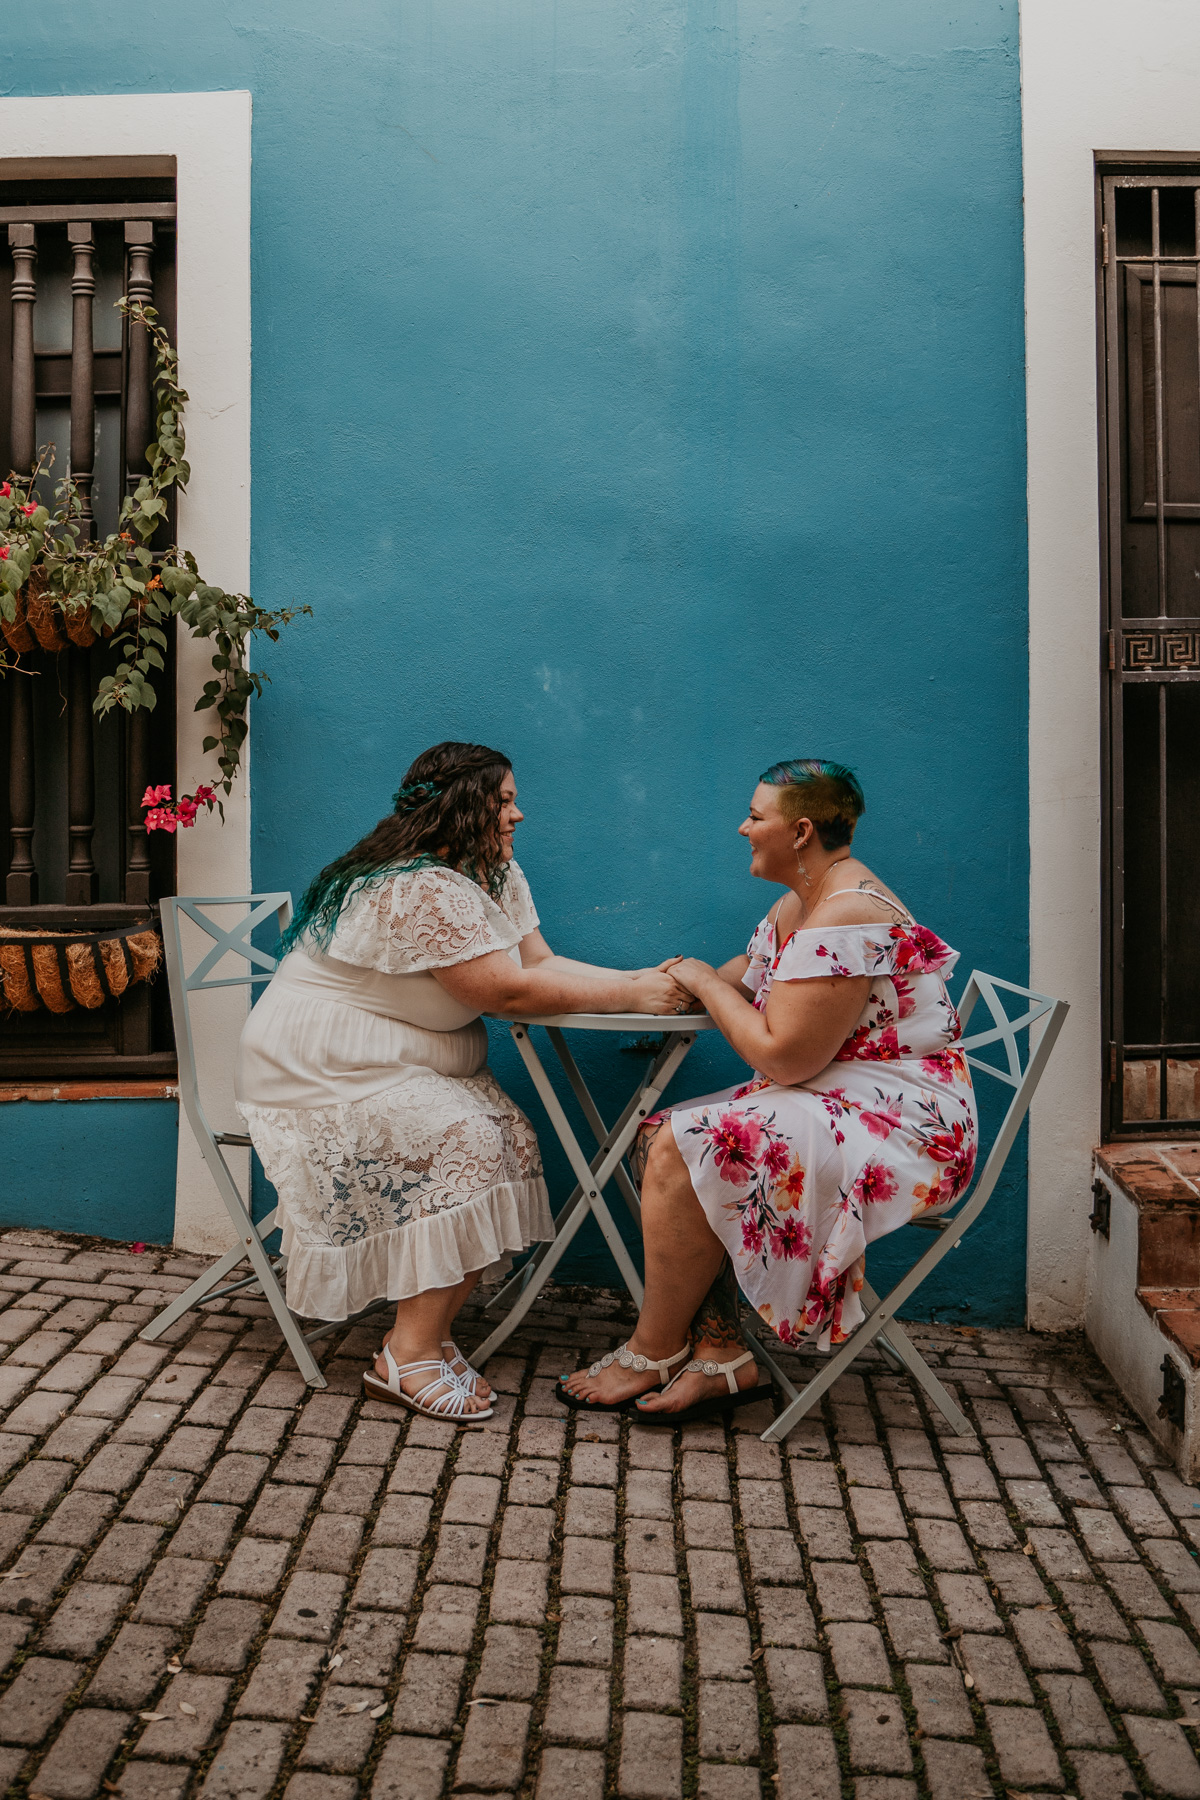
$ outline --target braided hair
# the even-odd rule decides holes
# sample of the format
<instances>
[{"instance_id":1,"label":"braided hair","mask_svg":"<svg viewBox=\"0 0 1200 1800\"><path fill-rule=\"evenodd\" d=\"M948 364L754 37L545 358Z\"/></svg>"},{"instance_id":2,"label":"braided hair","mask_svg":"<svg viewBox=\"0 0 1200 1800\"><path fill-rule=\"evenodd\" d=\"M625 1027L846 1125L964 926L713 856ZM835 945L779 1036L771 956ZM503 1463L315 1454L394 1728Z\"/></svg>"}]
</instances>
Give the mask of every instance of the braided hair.
<instances>
[{"instance_id":1,"label":"braided hair","mask_svg":"<svg viewBox=\"0 0 1200 1800\"><path fill-rule=\"evenodd\" d=\"M360 883L381 883L395 874L425 866L452 868L472 878L496 900L501 894L507 873L499 838L500 789L512 763L503 753L484 746L450 741L438 744L419 755L409 767L394 798L394 808L368 834L320 872L306 890L280 946L281 954L296 945L303 934L326 947L351 889Z\"/></svg>"}]
</instances>

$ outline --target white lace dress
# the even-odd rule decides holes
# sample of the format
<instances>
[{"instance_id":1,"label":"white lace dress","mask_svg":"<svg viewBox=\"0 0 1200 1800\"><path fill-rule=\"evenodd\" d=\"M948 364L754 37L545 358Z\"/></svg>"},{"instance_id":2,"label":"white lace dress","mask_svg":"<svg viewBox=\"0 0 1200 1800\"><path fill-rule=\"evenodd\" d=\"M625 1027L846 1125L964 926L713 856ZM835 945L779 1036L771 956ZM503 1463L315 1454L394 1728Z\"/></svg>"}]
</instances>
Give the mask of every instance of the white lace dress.
<instances>
[{"instance_id":1,"label":"white lace dress","mask_svg":"<svg viewBox=\"0 0 1200 1800\"><path fill-rule=\"evenodd\" d=\"M284 958L242 1031L236 1075L237 1105L278 1199L289 1305L303 1317L337 1322L384 1297L394 1300L457 1283L469 1272L500 1273L513 1253L555 1235L534 1130L487 1069L487 1034L480 1017L443 990L431 971L501 950L519 960L519 943L539 922L526 879L512 861L499 904L456 870L428 867L365 882L350 891L325 952L306 940Z\"/></svg>"}]
</instances>

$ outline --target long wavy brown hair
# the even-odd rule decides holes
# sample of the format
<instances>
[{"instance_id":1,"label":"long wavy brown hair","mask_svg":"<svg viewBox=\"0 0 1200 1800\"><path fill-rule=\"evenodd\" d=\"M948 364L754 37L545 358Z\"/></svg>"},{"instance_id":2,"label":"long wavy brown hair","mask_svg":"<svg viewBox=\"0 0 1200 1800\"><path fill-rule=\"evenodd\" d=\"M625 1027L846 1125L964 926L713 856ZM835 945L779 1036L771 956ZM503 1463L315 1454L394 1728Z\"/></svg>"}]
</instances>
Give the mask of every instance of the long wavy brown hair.
<instances>
[{"instance_id":1,"label":"long wavy brown hair","mask_svg":"<svg viewBox=\"0 0 1200 1800\"><path fill-rule=\"evenodd\" d=\"M433 865L447 866L469 876L498 899L508 868L502 856L499 833L500 789L512 763L502 752L480 745L447 741L422 752L408 768L394 800L394 808L369 833L320 872L306 890L280 948L286 951L305 933L319 944L327 944L351 888L362 881L382 880L404 870Z\"/></svg>"}]
</instances>

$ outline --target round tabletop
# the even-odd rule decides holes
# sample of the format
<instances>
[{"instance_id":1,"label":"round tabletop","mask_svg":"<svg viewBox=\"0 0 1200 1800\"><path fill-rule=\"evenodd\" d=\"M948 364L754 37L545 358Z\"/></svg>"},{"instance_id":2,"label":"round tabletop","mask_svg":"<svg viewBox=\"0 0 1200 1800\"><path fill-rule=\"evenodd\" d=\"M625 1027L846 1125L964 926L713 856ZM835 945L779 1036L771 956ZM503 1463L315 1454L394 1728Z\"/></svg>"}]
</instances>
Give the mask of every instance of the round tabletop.
<instances>
[{"instance_id":1,"label":"round tabletop","mask_svg":"<svg viewBox=\"0 0 1200 1800\"><path fill-rule=\"evenodd\" d=\"M487 1017L499 1023L547 1026L565 1030L572 1029L645 1033L655 1032L678 1033L703 1031L717 1028L715 1022L707 1013L693 1013L662 1015L628 1013L555 1015L535 1017L489 1013Z\"/></svg>"}]
</instances>

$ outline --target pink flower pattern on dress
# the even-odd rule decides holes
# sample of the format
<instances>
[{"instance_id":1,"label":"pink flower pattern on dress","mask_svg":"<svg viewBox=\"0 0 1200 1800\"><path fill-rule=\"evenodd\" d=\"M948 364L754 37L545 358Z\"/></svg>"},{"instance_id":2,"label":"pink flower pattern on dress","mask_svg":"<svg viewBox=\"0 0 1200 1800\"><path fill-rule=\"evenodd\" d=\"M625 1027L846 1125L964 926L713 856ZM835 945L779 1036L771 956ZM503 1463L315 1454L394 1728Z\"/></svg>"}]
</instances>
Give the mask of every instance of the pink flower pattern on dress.
<instances>
[{"instance_id":1,"label":"pink flower pattern on dress","mask_svg":"<svg viewBox=\"0 0 1200 1800\"><path fill-rule=\"evenodd\" d=\"M764 1011L774 982L823 977L870 977L863 1013L828 1067L802 1084L785 1088L760 1074L731 1090L666 1111L710 1225L725 1244L745 1295L786 1345L814 1339L822 1348L843 1341L862 1318L863 1259L868 1245L916 1216L960 1200L973 1180L978 1124L969 1069L958 1042L962 1030L945 984L958 956L935 933L918 924L841 927L795 934L780 947L768 917L753 934L744 984Z\"/></svg>"}]
</instances>

